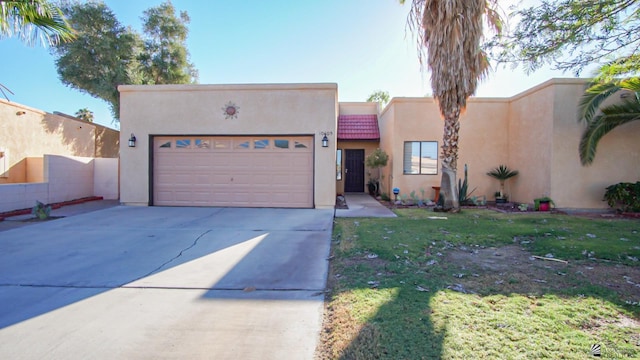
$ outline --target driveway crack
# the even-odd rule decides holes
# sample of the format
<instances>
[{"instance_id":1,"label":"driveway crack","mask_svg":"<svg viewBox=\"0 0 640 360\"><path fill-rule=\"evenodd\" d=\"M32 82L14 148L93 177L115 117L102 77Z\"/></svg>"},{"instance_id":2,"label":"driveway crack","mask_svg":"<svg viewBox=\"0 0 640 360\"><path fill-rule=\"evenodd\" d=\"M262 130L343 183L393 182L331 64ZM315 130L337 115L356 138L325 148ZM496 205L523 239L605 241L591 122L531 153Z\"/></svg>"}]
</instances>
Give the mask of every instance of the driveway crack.
<instances>
[{"instance_id":1,"label":"driveway crack","mask_svg":"<svg viewBox=\"0 0 640 360\"><path fill-rule=\"evenodd\" d=\"M200 239L213 230L209 229L201 234L187 247L183 249L175 256L162 264L148 273L137 278L132 281L137 281L141 279L151 275L159 271L172 262L176 260L182 256L185 252L195 247Z\"/></svg>"}]
</instances>

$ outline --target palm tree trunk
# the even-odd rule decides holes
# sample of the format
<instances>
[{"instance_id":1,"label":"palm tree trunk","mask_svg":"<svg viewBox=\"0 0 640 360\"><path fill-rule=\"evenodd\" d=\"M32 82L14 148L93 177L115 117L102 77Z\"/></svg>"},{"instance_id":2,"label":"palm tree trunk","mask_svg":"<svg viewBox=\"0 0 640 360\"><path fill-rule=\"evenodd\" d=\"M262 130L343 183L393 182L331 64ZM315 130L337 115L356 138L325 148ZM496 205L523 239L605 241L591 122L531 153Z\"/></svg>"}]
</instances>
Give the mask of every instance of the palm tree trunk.
<instances>
[{"instance_id":1,"label":"palm tree trunk","mask_svg":"<svg viewBox=\"0 0 640 360\"><path fill-rule=\"evenodd\" d=\"M459 210L459 204L458 193L456 181L458 150L458 143L460 123L459 124L460 107L446 114L444 120L444 131L442 149L442 166L441 193L444 197L444 209L449 210Z\"/></svg>"}]
</instances>

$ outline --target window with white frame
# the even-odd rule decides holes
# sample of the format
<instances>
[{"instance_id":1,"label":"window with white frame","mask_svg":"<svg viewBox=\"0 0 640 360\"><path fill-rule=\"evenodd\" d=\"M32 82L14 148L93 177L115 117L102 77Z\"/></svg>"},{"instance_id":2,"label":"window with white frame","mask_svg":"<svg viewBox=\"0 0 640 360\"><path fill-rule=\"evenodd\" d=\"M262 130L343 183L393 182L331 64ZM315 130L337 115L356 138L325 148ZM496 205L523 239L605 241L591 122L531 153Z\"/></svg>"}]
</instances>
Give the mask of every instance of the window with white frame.
<instances>
[{"instance_id":1,"label":"window with white frame","mask_svg":"<svg viewBox=\"0 0 640 360\"><path fill-rule=\"evenodd\" d=\"M403 168L403 174L411 174L436 175L438 166L438 145L437 141L404 141Z\"/></svg>"}]
</instances>

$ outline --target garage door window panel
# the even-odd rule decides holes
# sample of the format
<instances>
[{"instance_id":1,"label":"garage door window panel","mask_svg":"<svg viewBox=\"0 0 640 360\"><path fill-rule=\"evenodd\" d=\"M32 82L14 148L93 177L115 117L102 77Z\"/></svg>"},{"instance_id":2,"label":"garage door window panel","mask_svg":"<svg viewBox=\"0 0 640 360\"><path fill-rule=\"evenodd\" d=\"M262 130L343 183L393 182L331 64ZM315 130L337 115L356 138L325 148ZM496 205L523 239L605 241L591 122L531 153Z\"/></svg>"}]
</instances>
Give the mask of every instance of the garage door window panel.
<instances>
[{"instance_id":1,"label":"garage door window panel","mask_svg":"<svg viewBox=\"0 0 640 360\"><path fill-rule=\"evenodd\" d=\"M191 147L191 139L180 139L176 140L176 149L187 149Z\"/></svg>"},{"instance_id":2,"label":"garage door window panel","mask_svg":"<svg viewBox=\"0 0 640 360\"><path fill-rule=\"evenodd\" d=\"M285 139L275 139L274 141L274 145L276 149L289 149L289 140Z\"/></svg>"},{"instance_id":3,"label":"garage door window panel","mask_svg":"<svg viewBox=\"0 0 640 360\"><path fill-rule=\"evenodd\" d=\"M220 140L217 139L213 140L213 147L214 151L217 150L226 150L231 148L231 141L229 140Z\"/></svg>"},{"instance_id":4,"label":"garage door window panel","mask_svg":"<svg viewBox=\"0 0 640 360\"><path fill-rule=\"evenodd\" d=\"M243 149L250 149L251 144L250 140L245 140L243 141L239 140L236 142L235 149L245 150Z\"/></svg>"},{"instance_id":5,"label":"garage door window panel","mask_svg":"<svg viewBox=\"0 0 640 360\"><path fill-rule=\"evenodd\" d=\"M293 146L297 149L305 149L309 147L309 142L303 141L295 141L295 146Z\"/></svg>"},{"instance_id":6,"label":"garage door window panel","mask_svg":"<svg viewBox=\"0 0 640 360\"><path fill-rule=\"evenodd\" d=\"M269 140L267 139L261 139L257 140L254 140L254 149L269 149Z\"/></svg>"},{"instance_id":7,"label":"garage door window panel","mask_svg":"<svg viewBox=\"0 0 640 360\"><path fill-rule=\"evenodd\" d=\"M209 139L195 139L195 147L199 149L209 149L211 148L210 141Z\"/></svg>"}]
</instances>

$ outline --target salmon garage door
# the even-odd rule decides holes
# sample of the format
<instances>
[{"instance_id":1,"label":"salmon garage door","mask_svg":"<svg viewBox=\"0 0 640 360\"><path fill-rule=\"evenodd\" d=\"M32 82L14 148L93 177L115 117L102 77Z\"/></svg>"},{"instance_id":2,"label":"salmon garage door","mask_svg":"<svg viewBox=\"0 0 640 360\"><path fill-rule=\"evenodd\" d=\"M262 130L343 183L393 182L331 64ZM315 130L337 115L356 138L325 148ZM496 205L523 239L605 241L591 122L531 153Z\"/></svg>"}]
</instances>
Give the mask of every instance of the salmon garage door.
<instances>
[{"instance_id":1,"label":"salmon garage door","mask_svg":"<svg viewBox=\"0 0 640 360\"><path fill-rule=\"evenodd\" d=\"M153 163L153 204L164 206L200 206L308 208L313 207L313 137L269 136L237 137L196 136L162 137L158 136L154 138Z\"/></svg>"}]
</instances>

